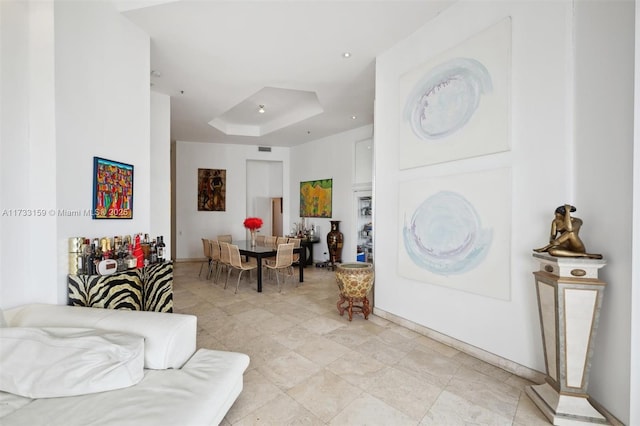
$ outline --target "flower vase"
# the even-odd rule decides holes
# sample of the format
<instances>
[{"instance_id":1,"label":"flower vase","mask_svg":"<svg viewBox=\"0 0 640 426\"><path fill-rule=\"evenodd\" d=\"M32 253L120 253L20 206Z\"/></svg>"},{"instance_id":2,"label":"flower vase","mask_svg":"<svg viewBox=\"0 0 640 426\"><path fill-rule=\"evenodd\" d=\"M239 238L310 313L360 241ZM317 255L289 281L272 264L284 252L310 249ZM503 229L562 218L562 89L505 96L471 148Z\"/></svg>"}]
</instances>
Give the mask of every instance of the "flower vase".
<instances>
[{"instance_id":1,"label":"flower vase","mask_svg":"<svg viewBox=\"0 0 640 426\"><path fill-rule=\"evenodd\" d=\"M251 247L255 247L256 245L256 230L250 230L251 246Z\"/></svg>"}]
</instances>

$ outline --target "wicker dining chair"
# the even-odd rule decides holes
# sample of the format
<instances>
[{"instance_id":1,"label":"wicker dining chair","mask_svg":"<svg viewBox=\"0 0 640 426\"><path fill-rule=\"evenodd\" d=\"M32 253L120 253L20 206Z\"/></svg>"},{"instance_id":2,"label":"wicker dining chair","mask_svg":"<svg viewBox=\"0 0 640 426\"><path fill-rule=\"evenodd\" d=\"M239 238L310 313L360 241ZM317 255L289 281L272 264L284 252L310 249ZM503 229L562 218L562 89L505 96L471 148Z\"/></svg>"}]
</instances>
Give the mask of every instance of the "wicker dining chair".
<instances>
[{"instance_id":1,"label":"wicker dining chair","mask_svg":"<svg viewBox=\"0 0 640 426\"><path fill-rule=\"evenodd\" d=\"M223 268L227 273L230 269L230 260L229 247L229 243L223 241L219 241L220 247L220 262L216 278L216 282L218 282L219 276ZM228 277L225 281L225 288L226 288Z\"/></svg>"},{"instance_id":2,"label":"wicker dining chair","mask_svg":"<svg viewBox=\"0 0 640 426\"><path fill-rule=\"evenodd\" d=\"M198 277L202 276L201 275L203 266L207 263L208 271L210 271L211 267L211 262L212 264L210 245L209 240L205 238L202 238L203 252L205 259L203 263L201 265Z\"/></svg>"},{"instance_id":3,"label":"wicker dining chair","mask_svg":"<svg viewBox=\"0 0 640 426\"><path fill-rule=\"evenodd\" d=\"M265 236L265 245L269 247L276 247L277 236Z\"/></svg>"},{"instance_id":4,"label":"wicker dining chair","mask_svg":"<svg viewBox=\"0 0 640 426\"><path fill-rule=\"evenodd\" d=\"M293 243L294 245L294 249L302 248L301 247L301 241L303 241L299 238L288 238L288 243ZM292 266L294 265L298 265L298 262L300 262L300 253L293 253L293 259ZM293 273L293 270L291 270L291 273Z\"/></svg>"},{"instance_id":5,"label":"wicker dining chair","mask_svg":"<svg viewBox=\"0 0 640 426\"><path fill-rule=\"evenodd\" d=\"M267 260L265 266L267 269L275 271L278 288L279 293L281 290L279 274L279 271L285 272L291 267L293 259L293 255L294 243L286 243L278 245L275 261L271 260ZM286 275L283 279L286 284Z\"/></svg>"},{"instance_id":6,"label":"wicker dining chair","mask_svg":"<svg viewBox=\"0 0 640 426\"><path fill-rule=\"evenodd\" d=\"M221 252L220 243L216 240L209 240L210 246L210 254L211 262L209 266L209 272L206 279L210 279L213 271L215 280L213 281L217 282L218 271L221 265Z\"/></svg>"},{"instance_id":7,"label":"wicker dining chair","mask_svg":"<svg viewBox=\"0 0 640 426\"><path fill-rule=\"evenodd\" d=\"M232 270L235 269L239 271L235 292L237 294L238 289L240 280L243 272L245 271L249 271L249 276L251 275L251 271L257 269L257 264L256 259L252 258L248 261L243 261L241 257L239 249L237 245L227 244L230 258L230 267L227 276L227 282ZM225 290L227 285L225 281Z\"/></svg>"},{"instance_id":8,"label":"wicker dining chair","mask_svg":"<svg viewBox=\"0 0 640 426\"><path fill-rule=\"evenodd\" d=\"M223 242L232 243L232 235L228 234L223 234L225 235L219 235L218 234L217 239L219 242Z\"/></svg>"}]
</instances>

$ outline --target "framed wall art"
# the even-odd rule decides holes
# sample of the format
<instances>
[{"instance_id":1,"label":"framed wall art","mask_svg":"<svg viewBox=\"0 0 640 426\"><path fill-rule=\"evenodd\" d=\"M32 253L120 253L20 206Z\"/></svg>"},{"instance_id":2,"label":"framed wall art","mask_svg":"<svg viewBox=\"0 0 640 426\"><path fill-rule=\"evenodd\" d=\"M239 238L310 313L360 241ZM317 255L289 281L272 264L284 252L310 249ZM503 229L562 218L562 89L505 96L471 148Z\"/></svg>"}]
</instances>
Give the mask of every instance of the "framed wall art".
<instances>
[{"instance_id":1,"label":"framed wall art","mask_svg":"<svg viewBox=\"0 0 640 426\"><path fill-rule=\"evenodd\" d=\"M306 181L300 183L300 217L307 217L328 218L332 218L332 179L326 179L322 180Z\"/></svg>"},{"instance_id":2,"label":"framed wall art","mask_svg":"<svg viewBox=\"0 0 640 426\"><path fill-rule=\"evenodd\" d=\"M204 169L198 168L198 211L226 211L226 169Z\"/></svg>"},{"instance_id":3,"label":"framed wall art","mask_svg":"<svg viewBox=\"0 0 640 426\"><path fill-rule=\"evenodd\" d=\"M400 222L398 252L398 273L406 278L503 300L510 300L511 180L511 170L506 168L405 182L399 185L399 208Z\"/></svg>"},{"instance_id":4,"label":"framed wall art","mask_svg":"<svg viewBox=\"0 0 640 426\"><path fill-rule=\"evenodd\" d=\"M133 213L134 165L132 165L97 157L94 157L93 180L93 202L92 219L132 219Z\"/></svg>"},{"instance_id":5,"label":"framed wall art","mask_svg":"<svg viewBox=\"0 0 640 426\"><path fill-rule=\"evenodd\" d=\"M399 169L405 169L507 151L510 145L509 128L510 112L511 18L506 18L496 24L437 56L428 62L401 76L399 83L400 96L399 159Z\"/></svg>"}]
</instances>

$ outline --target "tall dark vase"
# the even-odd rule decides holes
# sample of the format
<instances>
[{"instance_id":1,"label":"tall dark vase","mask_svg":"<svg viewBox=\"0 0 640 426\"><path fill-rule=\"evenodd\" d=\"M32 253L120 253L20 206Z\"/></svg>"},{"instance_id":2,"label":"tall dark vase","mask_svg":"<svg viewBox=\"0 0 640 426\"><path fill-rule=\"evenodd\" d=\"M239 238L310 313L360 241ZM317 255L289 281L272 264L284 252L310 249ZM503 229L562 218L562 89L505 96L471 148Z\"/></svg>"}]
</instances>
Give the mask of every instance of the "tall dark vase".
<instances>
[{"instance_id":1,"label":"tall dark vase","mask_svg":"<svg viewBox=\"0 0 640 426\"><path fill-rule=\"evenodd\" d=\"M341 257L343 245L343 235L339 229L339 225L340 221L330 221L331 225L331 231L327 235L327 244L329 251L330 258L329 259L332 266L336 263L341 263L342 261Z\"/></svg>"}]
</instances>

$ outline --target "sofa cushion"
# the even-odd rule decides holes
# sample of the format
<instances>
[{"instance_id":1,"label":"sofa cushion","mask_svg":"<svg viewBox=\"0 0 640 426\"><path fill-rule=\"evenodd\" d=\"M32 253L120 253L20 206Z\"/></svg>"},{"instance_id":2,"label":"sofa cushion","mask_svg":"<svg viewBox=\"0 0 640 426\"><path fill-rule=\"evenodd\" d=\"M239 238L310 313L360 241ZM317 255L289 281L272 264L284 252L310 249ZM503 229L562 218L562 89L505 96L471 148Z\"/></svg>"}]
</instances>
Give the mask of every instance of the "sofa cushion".
<instances>
[{"instance_id":1,"label":"sofa cushion","mask_svg":"<svg viewBox=\"0 0 640 426\"><path fill-rule=\"evenodd\" d=\"M0 329L0 390L31 398L43 398L69 396L100 392L127 387L137 383L143 378L144 354L144 338L135 335L101 330L72 328L48 328L6 327Z\"/></svg>"},{"instance_id":2,"label":"sofa cushion","mask_svg":"<svg viewBox=\"0 0 640 426\"><path fill-rule=\"evenodd\" d=\"M200 426L220 424L243 388L243 374L249 364L249 356L239 353L201 349L180 369L154 370L145 370L145 378L137 385L114 391L62 398L36 399L0 419L0 425L5 426L44 425L49 426L107 426L176 425Z\"/></svg>"},{"instance_id":3,"label":"sofa cushion","mask_svg":"<svg viewBox=\"0 0 640 426\"><path fill-rule=\"evenodd\" d=\"M29 304L5 310L5 318L9 327L82 327L113 331L123 331L133 334L143 336L145 340L145 368L153 369L180 368L194 354L196 347L197 317L193 315L144 311L134 311L42 304Z\"/></svg>"}]
</instances>

